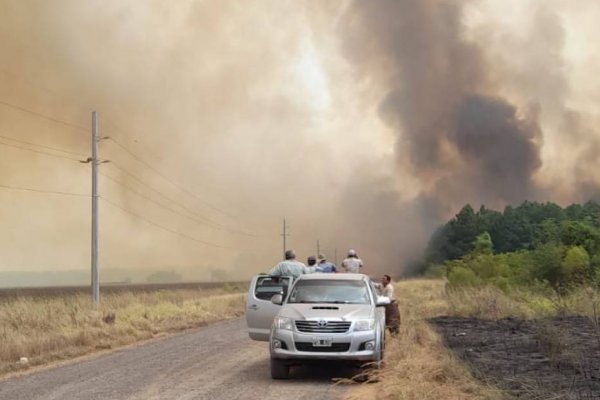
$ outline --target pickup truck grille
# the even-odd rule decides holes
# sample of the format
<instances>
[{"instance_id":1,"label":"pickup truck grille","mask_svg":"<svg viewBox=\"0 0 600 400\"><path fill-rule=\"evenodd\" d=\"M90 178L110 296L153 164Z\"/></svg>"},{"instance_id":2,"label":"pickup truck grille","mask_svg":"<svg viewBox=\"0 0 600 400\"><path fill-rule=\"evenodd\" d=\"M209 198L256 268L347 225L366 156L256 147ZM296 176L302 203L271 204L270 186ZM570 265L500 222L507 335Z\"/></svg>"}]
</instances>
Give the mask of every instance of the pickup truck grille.
<instances>
[{"instance_id":1,"label":"pickup truck grille","mask_svg":"<svg viewBox=\"0 0 600 400\"><path fill-rule=\"evenodd\" d=\"M303 320L296 320L295 324L298 331L308 333L344 333L348 331L352 322L342 321L326 321L325 320L326 324L324 324L320 321L310 320L311 321Z\"/></svg>"},{"instance_id":2,"label":"pickup truck grille","mask_svg":"<svg viewBox=\"0 0 600 400\"><path fill-rule=\"evenodd\" d=\"M331 347L315 347L312 343L308 342L295 342L295 346L298 351L315 352L347 352L350 347L350 343L332 343Z\"/></svg>"}]
</instances>

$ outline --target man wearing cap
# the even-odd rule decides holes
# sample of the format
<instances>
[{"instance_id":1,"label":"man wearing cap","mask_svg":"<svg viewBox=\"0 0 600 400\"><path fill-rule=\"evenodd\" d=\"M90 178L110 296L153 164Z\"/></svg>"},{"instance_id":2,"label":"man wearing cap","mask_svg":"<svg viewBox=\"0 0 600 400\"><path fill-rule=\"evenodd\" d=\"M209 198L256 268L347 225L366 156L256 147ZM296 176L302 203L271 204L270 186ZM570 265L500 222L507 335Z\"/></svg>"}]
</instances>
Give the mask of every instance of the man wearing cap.
<instances>
[{"instance_id":1,"label":"man wearing cap","mask_svg":"<svg viewBox=\"0 0 600 400\"><path fill-rule=\"evenodd\" d=\"M326 256L323 254L319 254L318 258L319 262L316 268L316 272L327 273L336 273L337 271L336 266L332 263L327 261Z\"/></svg>"},{"instance_id":2,"label":"man wearing cap","mask_svg":"<svg viewBox=\"0 0 600 400\"><path fill-rule=\"evenodd\" d=\"M353 249L349 249L347 258L342 262L342 267L346 273L360 273L360 269L363 265L362 259L358 258L356 251Z\"/></svg>"},{"instance_id":3,"label":"man wearing cap","mask_svg":"<svg viewBox=\"0 0 600 400\"><path fill-rule=\"evenodd\" d=\"M277 276L291 276L297 279L300 275L308 273L307 268L303 263L296 260L296 253L292 250L287 250L285 253L285 260L280 262L271 269L268 275Z\"/></svg>"}]
</instances>

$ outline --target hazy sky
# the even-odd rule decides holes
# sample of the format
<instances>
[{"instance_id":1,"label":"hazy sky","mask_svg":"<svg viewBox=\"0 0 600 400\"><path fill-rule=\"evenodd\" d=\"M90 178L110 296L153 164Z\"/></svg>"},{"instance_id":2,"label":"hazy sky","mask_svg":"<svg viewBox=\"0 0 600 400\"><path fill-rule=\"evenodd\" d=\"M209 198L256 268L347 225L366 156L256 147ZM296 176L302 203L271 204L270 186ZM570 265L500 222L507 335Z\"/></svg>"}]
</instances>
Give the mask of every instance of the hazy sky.
<instances>
[{"instance_id":1,"label":"hazy sky","mask_svg":"<svg viewBox=\"0 0 600 400\"><path fill-rule=\"evenodd\" d=\"M600 94L597 75L600 59L596 51L600 5L597 1L519 0L260 1L84 1L0 0L0 184L11 188L0 187L0 271L85 269L89 266L90 198L19 190L14 187L83 194L90 194L89 165L75 161L88 157L91 110L98 110L101 135L114 138L100 142L100 157L112 161L101 166L101 258L101 268L197 268L200 274L211 266L240 272L244 277L269 268L281 256L281 219L286 217L290 225L289 245L303 258L315 252L317 238L331 259L336 247L340 257L350 247L356 248L372 273L399 272L408 258L417 256L433 228L467 202L479 207L482 202L497 207L527 199L564 203L590 199L598 194L600 138L595 130ZM67 154L23 142L69 150ZM55 157L27 149L73 158Z\"/></svg>"}]
</instances>

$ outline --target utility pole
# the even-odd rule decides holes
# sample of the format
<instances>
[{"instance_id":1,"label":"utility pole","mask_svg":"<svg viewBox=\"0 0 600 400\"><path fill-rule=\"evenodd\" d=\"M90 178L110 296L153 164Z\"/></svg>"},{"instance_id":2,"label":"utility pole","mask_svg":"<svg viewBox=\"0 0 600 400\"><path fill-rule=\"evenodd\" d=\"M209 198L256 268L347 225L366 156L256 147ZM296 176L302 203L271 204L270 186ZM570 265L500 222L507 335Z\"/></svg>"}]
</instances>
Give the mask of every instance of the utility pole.
<instances>
[{"instance_id":1,"label":"utility pole","mask_svg":"<svg viewBox=\"0 0 600 400\"><path fill-rule=\"evenodd\" d=\"M334 263L337 267L338 264L337 257L337 246L334 250Z\"/></svg>"},{"instance_id":2,"label":"utility pole","mask_svg":"<svg viewBox=\"0 0 600 400\"><path fill-rule=\"evenodd\" d=\"M92 216L91 249L91 277L92 299L94 305L97 306L100 300L99 285L98 258L99 231L98 218L98 202L99 198L98 183L98 167L99 163L98 154L98 129L97 112L93 110L92 115L91 161L92 170Z\"/></svg>"},{"instance_id":3,"label":"utility pole","mask_svg":"<svg viewBox=\"0 0 600 400\"><path fill-rule=\"evenodd\" d=\"M287 234L287 229L286 220L284 217L283 222L283 231L281 235L283 238L283 257L285 260L285 253L287 250L287 236L289 236L288 232Z\"/></svg>"}]
</instances>

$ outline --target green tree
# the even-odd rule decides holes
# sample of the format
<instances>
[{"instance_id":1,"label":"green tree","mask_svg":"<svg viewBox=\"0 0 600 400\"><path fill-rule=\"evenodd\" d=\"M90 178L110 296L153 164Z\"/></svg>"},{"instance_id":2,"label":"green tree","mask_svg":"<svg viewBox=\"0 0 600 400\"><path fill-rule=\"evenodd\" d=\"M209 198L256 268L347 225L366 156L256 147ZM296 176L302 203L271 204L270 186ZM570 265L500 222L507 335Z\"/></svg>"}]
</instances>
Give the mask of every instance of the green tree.
<instances>
[{"instance_id":1,"label":"green tree","mask_svg":"<svg viewBox=\"0 0 600 400\"><path fill-rule=\"evenodd\" d=\"M600 248L600 233L597 228L580 221L564 221L561 226L561 239L562 243L568 246L583 246L589 254L595 254Z\"/></svg>"},{"instance_id":2,"label":"green tree","mask_svg":"<svg viewBox=\"0 0 600 400\"><path fill-rule=\"evenodd\" d=\"M480 281L503 285L534 284L538 281L547 282L557 291L566 290L569 285L586 282L600 284L600 204L590 201L583 205L573 204L563 209L558 205L550 202L542 203L526 201L517 206L507 205L502 212L491 210L482 205L476 214L470 205L464 206L456 216L442 226L432 235L426 250L426 264L443 264L449 276L457 268L457 280L472 281L470 272Z\"/></svg>"},{"instance_id":3,"label":"green tree","mask_svg":"<svg viewBox=\"0 0 600 400\"><path fill-rule=\"evenodd\" d=\"M472 207L467 203L454 218L447 223L436 230L431 237L425 252L425 262L428 264L440 264L447 260L453 260L458 259L469 253L473 247L473 242L479 232L478 229L477 217Z\"/></svg>"},{"instance_id":4,"label":"green tree","mask_svg":"<svg viewBox=\"0 0 600 400\"><path fill-rule=\"evenodd\" d=\"M548 243L539 247L532 252L532 260L531 279L533 280L537 279L546 281L556 290L560 289L562 276L561 271L561 263L563 256L563 246L559 244Z\"/></svg>"},{"instance_id":5,"label":"green tree","mask_svg":"<svg viewBox=\"0 0 600 400\"><path fill-rule=\"evenodd\" d=\"M558 220L553 218L549 218L544 220L536 225L534 233L534 237L533 242L535 248L543 244L550 243L559 243L561 239L561 227Z\"/></svg>"},{"instance_id":6,"label":"green tree","mask_svg":"<svg viewBox=\"0 0 600 400\"><path fill-rule=\"evenodd\" d=\"M440 264L449 258L447 253L448 241L448 234L449 228L448 223L439 227L431 236L425 251L425 263L430 264Z\"/></svg>"},{"instance_id":7,"label":"green tree","mask_svg":"<svg viewBox=\"0 0 600 400\"><path fill-rule=\"evenodd\" d=\"M488 281L496 277L509 275L510 271L509 267L500 263L498 258L490 253L486 254L479 254L467 258L466 263L466 267L473 271L481 279Z\"/></svg>"},{"instance_id":8,"label":"green tree","mask_svg":"<svg viewBox=\"0 0 600 400\"><path fill-rule=\"evenodd\" d=\"M449 226L449 230L447 234L448 242L446 248L446 253L449 259L454 259L459 258L469 253L473 248L473 242L478 234L477 219L476 215L472 207L468 204L463 207L453 220L450 221Z\"/></svg>"},{"instance_id":9,"label":"green tree","mask_svg":"<svg viewBox=\"0 0 600 400\"><path fill-rule=\"evenodd\" d=\"M583 222L587 223L587 224L600 229L600 204L593 201L589 201L584 204L582 208L583 212Z\"/></svg>"},{"instance_id":10,"label":"green tree","mask_svg":"<svg viewBox=\"0 0 600 400\"><path fill-rule=\"evenodd\" d=\"M477 254L492 254L493 250L493 245L492 240L490 235L487 231L478 235L475 240L473 244L473 252Z\"/></svg>"},{"instance_id":11,"label":"green tree","mask_svg":"<svg viewBox=\"0 0 600 400\"><path fill-rule=\"evenodd\" d=\"M561 270L563 282L564 284L579 283L583 282L588 274L590 265L590 258L584 247L580 246L574 246L568 248L561 264Z\"/></svg>"},{"instance_id":12,"label":"green tree","mask_svg":"<svg viewBox=\"0 0 600 400\"><path fill-rule=\"evenodd\" d=\"M467 268L460 266L451 269L448 274L448 282L451 287L468 287L477 286L481 284L481 279L471 270Z\"/></svg>"}]
</instances>

